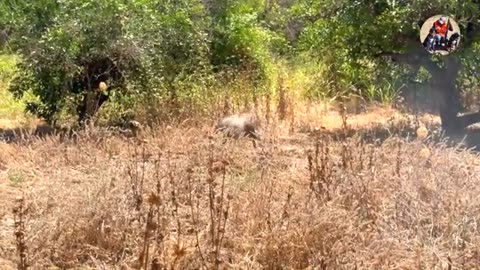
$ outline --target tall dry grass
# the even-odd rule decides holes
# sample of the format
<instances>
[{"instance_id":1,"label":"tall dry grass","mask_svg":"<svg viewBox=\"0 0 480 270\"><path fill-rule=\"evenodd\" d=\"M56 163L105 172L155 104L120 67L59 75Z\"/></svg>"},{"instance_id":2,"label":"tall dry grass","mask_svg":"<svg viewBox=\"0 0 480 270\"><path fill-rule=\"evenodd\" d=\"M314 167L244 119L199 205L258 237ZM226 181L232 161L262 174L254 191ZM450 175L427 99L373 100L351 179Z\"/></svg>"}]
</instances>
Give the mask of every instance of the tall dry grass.
<instances>
[{"instance_id":1,"label":"tall dry grass","mask_svg":"<svg viewBox=\"0 0 480 270\"><path fill-rule=\"evenodd\" d=\"M142 139L126 138L96 131L80 134L73 140L52 136L45 139L0 145L0 219L0 257L29 269L46 269L53 266L62 269L474 269L480 265L480 238L478 221L480 214L479 157L469 152L436 144L390 137L380 144L370 144L356 136L337 140L321 131L288 135L289 124L282 128L275 125L269 126L260 147L255 150L247 140L223 142L219 137L212 135L210 126L182 127L145 132ZM22 239L15 238L20 230Z\"/></svg>"}]
</instances>

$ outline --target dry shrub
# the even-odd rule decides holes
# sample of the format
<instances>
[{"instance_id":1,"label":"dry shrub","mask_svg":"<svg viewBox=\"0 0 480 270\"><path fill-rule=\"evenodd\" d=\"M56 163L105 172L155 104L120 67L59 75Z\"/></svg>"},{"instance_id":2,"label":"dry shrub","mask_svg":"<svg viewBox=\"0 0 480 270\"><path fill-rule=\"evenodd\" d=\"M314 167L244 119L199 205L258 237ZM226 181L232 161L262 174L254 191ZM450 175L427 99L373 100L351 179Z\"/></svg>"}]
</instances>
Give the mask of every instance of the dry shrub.
<instances>
[{"instance_id":1,"label":"dry shrub","mask_svg":"<svg viewBox=\"0 0 480 270\"><path fill-rule=\"evenodd\" d=\"M277 110L278 118L281 122L282 121L286 119L289 105L288 102L288 90L285 86L283 77L278 78L278 99Z\"/></svg>"},{"instance_id":2,"label":"dry shrub","mask_svg":"<svg viewBox=\"0 0 480 270\"><path fill-rule=\"evenodd\" d=\"M480 167L478 157L470 152L416 141L408 142L398 138L388 138L384 143L374 146L355 137L337 141L320 133L310 137L299 134L280 138L270 133L261 148L253 149L247 140L233 140L223 144L219 137L210 136L206 126L185 126L146 133L143 141L100 133L81 134L75 141L56 137L24 143L0 145L3 167L21 169L28 177L17 187L4 187L3 183L9 181L5 173L1 173L2 185L0 193L3 204L13 208L15 197L23 192L29 210L23 221L24 243L32 269L41 269L52 266L63 268L83 267L92 269L129 267L139 269L307 269L470 269L480 265L478 225L480 188L477 183ZM9 232L10 238L1 240L0 257L18 263L13 227L0 224L0 229ZM421 154L427 146L430 155ZM14 213L4 213L8 219Z\"/></svg>"}]
</instances>

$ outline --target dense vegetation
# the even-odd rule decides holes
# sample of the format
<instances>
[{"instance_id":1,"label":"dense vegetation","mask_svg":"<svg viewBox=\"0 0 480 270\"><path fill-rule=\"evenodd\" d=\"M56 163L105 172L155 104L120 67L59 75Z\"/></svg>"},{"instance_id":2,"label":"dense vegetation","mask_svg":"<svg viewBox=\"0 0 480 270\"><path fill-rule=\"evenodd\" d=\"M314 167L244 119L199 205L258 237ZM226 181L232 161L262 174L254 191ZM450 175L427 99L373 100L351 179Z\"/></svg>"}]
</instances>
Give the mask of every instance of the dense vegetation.
<instances>
[{"instance_id":1,"label":"dense vegetation","mask_svg":"<svg viewBox=\"0 0 480 270\"><path fill-rule=\"evenodd\" d=\"M141 114L146 120L159 119L163 116L200 114L211 111L213 104L232 105L244 100L257 105L262 99L275 97L279 82L291 87L291 92L312 100L355 94L370 100L390 102L402 91L418 94L431 87L440 98L440 109L443 121L450 126L457 114L464 107L446 100L459 101L458 92L472 92L478 87L476 52L479 45L474 38L476 33L476 19L480 6L476 1L398 1L384 0L380 1L268 0L242 0L120 1L116 0L84 1L43 0L34 2L8 1L0 8L0 28L9 33L9 48L21 56L18 73L9 90L19 98L30 91L39 99L26 105L29 111L52 122L60 121L63 116L76 116L80 122L96 114L101 106L109 121L124 120ZM428 17L440 13L450 15L458 22L464 35L462 49L453 55L435 60L424 51L418 39L419 28ZM105 91L98 90L100 81L105 81L109 88ZM424 76L425 70L430 74L430 80ZM452 61L460 64L452 68Z\"/></svg>"}]
</instances>

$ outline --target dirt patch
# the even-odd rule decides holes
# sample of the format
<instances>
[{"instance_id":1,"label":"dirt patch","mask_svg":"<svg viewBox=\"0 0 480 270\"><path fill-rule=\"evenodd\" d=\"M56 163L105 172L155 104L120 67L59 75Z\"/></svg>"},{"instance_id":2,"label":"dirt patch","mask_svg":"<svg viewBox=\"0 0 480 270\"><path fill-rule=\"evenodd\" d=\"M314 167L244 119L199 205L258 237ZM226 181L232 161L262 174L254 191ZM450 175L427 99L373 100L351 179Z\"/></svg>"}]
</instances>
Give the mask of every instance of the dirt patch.
<instances>
[{"instance_id":1,"label":"dirt patch","mask_svg":"<svg viewBox=\"0 0 480 270\"><path fill-rule=\"evenodd\" d=\"M424 113L417 115L410 115L402 113L390 107L369 107L364 113L358 114L346 114L346 122L349 128L356 130L367 130L379 126L385 126L397 123L406 119L420 123L426 124L430 126L439 125L441 122L439 117L435 115ZM300 131L307 132L315 129L316 128L320 128L333 133L337 132L343 128L343 117L341 113L335 111L331 111L326 113L318 112L312 112L299 116L298 123Z\"/></svg>"}]
</instances>

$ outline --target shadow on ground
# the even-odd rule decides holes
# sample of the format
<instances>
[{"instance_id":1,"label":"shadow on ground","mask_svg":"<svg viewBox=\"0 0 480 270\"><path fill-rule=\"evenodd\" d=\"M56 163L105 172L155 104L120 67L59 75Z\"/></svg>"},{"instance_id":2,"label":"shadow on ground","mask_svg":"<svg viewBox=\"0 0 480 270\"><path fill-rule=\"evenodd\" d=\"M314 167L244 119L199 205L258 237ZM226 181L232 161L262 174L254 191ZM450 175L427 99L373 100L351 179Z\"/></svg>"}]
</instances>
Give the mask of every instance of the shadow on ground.
<instances>
[{"instance_id":1,"label":"shadow on ground","mask_svg":"<svg viewBox=\"0 0 480 270\"><path fill-rule=\"evenodd\" d=\"M336 141L341 141L347 138L358 138L366 143L377 145L380 145L389 138L394 137L399 137L407 141L413 141L418 138L417 134L418 126L403 125L399 124L390 126L378 125L367 128L353 129L349 128L345 129L338 129L331 131L319 130L317 134L321 134L321 136L326 136ZM441 128L440 124L432 124L425 127L428 129L428 135L424 142L436 144L440 143L448 147L456 147L460 149L469 149L480 154L480 127L475 127L454 133L445 133ZM311 134L315 134L315 132L310 132Z\"/></svg>"},{"instance_id":2,"label":"shadow on ground","mask_svg":"<svg viewBox=\"0 0 480 270\"><path fill-rule=\"evenodd\" d=\"M34 138L43 138L64 132L64 131L60 129L56 129L52 127L47 124L39 124L35 127L27 127L5 128L0 128L0 141L8 143L12 143Z\"/></svg>"},{"instance_id":3,"label":"shadow on ground","mask_svg":"<svg viewBox=\"0 0 480 270\"><path fill-rule=\"evenodd\" d=\"M116 127L102 127L96 128L90 131L84 129L60 128L55 128L45 123L41 123L31 127L1 128L0 129L0 142L9 143L28 143L33 140L40 139L56 138L63 142L73 140L74 142L79 138L86 134L90 135L94 134L100 136L105 135L122 136L128 138L135 137L137 133L136 129Z\"/></svg>"},{"instance_id":4,"label":"shadow on ground","mask_svg":"<svg viewBox=\"0 0 480 270\"><path fill-rule=\"evenodd\" d=\"M381 125L381 124L366 128L348 128L332 130L302 131L298 133L310 133L311 135L320 134L328 137L336 141L341 141L347 138L352 138L356 137L368 143L379 145L391 137L399 137L409 141L417 140L417 132L418 126L407 123L397 123L389 125ZM78 133L71 130L51 127L47 124L42 123L34 127L19 127L11 129L5 128L0 128L0 142L9 143L25 143L37 139L46 139L52 136L62 139L74 139ZM462 149L466 148L476 152L480 152L480 127L469 128L464 132L459 132L452 134L446 134L442 132L439 124L431 124L426 126L429 133L426 141L433 143L442 143L450 147L458 147ZM131 137L123 132L116 132L117 135Z\"/></svg>"}]
</instances>

